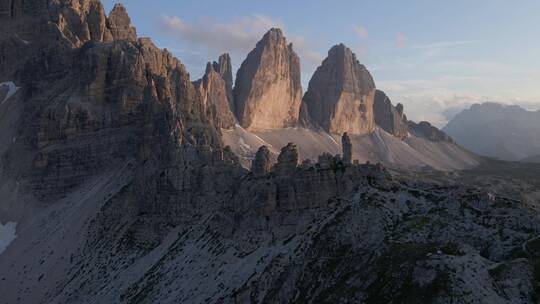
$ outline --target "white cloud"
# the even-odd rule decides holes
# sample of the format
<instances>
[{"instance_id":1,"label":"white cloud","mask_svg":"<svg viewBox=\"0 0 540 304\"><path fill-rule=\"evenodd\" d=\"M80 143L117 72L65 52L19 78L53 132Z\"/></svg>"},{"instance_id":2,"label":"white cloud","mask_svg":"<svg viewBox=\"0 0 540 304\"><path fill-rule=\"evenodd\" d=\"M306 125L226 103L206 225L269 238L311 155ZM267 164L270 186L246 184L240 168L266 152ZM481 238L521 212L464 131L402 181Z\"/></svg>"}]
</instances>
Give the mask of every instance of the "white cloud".
<instances>
[{"instance_id":1,"label":"white cloud","mask_svg":"<svg viewBox=\"0 0 540 304\"><path fill-rule=\"evenodd\" d=\"M205 62L213 60L220 54L227 52L232 56L234 66L239 66L247 54L270 28L277 27L283 30L288 41L292 43L301 60L303 72L311 73L321 62L324 56L317 51L303 36L287 33L286 26L280 21L267 16L259 15L251 15L223 22L208 18L204 18L189 24L177 16L162 16L161 21L162 27L170 34L176 37L178 45L171 48L190 69L198 75L204 70Z\"/></svg>"},{"instance_id":2,"label":"white cloud","mask_svg":"<svg viewBox=\"0 0 540 304\"><path fill-rule=\"evenodd\" d=\"M458 112L476 103L491 102L496 102L504 104L516 104L531 110L540 109L540 94L534 96L534 92L523 88L525 92L533 94L526 98L517 98L520 94L513 89L499 90L497 96L492 88L501 88L508 80L495 78L444 76L432 79L378 81L378 87L389 95L394 104L399 102L404 104L406 113L409 119L416 121L426 120L439 127L444 127L448 121ZM485 90L479 90L480 84L485 85Z\"/></svg>"},{"instance_id":3,"label":"white cloud","mask_svg":"<svg viewBox=\"0 0 540 304\"><path fill-rule=\"evenodd\" d=\"M397 48L405 48L407 44L407 38L403 33L399 33L396 35L395 44Z\"/></svg>"},{"instance_id":4,"label":"white cloud","mask_svg":"<svg viewBox=\"0 0 540 304\"><path fill-rule=\"evenodd\" d=\"M231 22L220 22L210 19L206 19L190 24L185 22L177 16L163 16L162 21L163 27L183 42L216 50L220 52L230 52L241 51L245 52L251 50L266 31L273 27L283 27L282 23L265 16L259 15L253 15L240 18Z\"/></svg>"},{"instance_id":5,"label":"white cloud","mask_svg":"<svg viewBox=\"0 0 540 304\"><path fill-rule=\"evenodd\" d=\"M353 29L356 34L359 37L357 38L363 39L367 38L369 34L368 35L368 31L365 27L359 26L355 26Z\"/></svg>"},{"instance_id":6,"label":"white cloud","mask_svg":"<svg viewBox=\"0 0 540 304\"><path fill-rule=\"evenodd\" d=\"M444 48L457 47L461 46L474 44L482 42L483 41L477 40L460 40L456 41L443 41L432 43L426 44L414 45L410 46L410 48L415 49L431 49Z\"/></svg>"}]
</instances>

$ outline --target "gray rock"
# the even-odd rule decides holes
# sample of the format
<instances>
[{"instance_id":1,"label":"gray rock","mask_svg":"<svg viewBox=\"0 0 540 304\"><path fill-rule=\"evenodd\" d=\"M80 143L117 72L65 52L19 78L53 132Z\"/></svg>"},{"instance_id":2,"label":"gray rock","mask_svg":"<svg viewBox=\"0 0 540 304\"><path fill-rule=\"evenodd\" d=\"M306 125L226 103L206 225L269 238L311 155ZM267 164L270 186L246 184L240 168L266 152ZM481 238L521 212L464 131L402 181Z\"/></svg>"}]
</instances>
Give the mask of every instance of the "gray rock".
<instances>
[{"instance_id":1,"label":"gray rock","mask_svg":"<svg viewBox=\"0 0 540 304\"><path fill-rule=\"evenodd\" d=\"M232 98L228 85L217 68L220 68L214 64L209 63L207 65L205 74L202 79L199 80L194 83L202 98L203 103L208 115L214 117L215 124L224 129L233 129L236 123L236 120L230 107L230 98Z\"/></svg>"},{"instance_id":2,"label":"gray rock","mask_svg":"<svg viewBox=\"0 0 540 304\"><path fill-rule=\"evenodd\" d=\"M107 24L112 36L113 40L120 40L137 41L137 36L136 29L131 26L131 20L126 11L125 7L121 4L115 4L114 8L110 13L107 20Z\"/></svg>"},{"instance_id":3,"label":"gray rock","mask_svg":"<svg viewBox=\"0 0 540 304\"><path fill-rule=\"evenodd\" d=\"M342 144L343 158L343 162L350 165L352 162L352 144L350 139L347 133L344 133L342 137Z\"/></svg>"},{"instance_id":4,"label":"gray rock","mask_svg":"<svg viewBox=\"0 0 540 304\"><path fill-rule=\"evenodd\" d=\"M268 173L272 170L272 163L270 151L266 146L261 146L258 150L253 161L252 162L251 171L254 175L259 176L264 175Z\"/></svg>"},{"instance_id":5,"label":"gray rock","mask_svg":"<svg viewBox=\"0 0 540 304\"><path fill-rule=\"evenodd\" d=\"M412 121L408 121L408 127L411 132L415 135L419 137L425 138L432 141L443 141L453 143L452 138L445 133L434 126L432 126L429 122L423 121L419 123L416 123Z\"/></svg>"},{"instance_id":6,"label":"gray rock","mask_svg":"<svg viewBox=\"0 0 540 304\"><path fill-rule=\"evenodd\" d=\"M288 145L282 148L281 152L278 157L278 160L273 170L279 175L290 175L295 172L298 166L299 156L297 148L293 143L289 143Z\"/></svg>"},{"instance_id":7,"label":"gray rock","mask_svg":"<svg viewBox=\"0 0 540 304\"><path fill-rule=\"evenodd\" d=\"M308 89L303 98L301 114L308 116L303 118L304 122L308 121L323 128L326 132L337 134L347 133L352 134L368 134L374 129L373 104L375 92L375 84L369 72L357 59L355 54L343 44L335 45L328 53L328 56L317 69L309 83Z\"/></svg>"},{"instance_id":8,"label":"gray rock","mask_svg":"<svg viewBox=\"0 0 540 304\"><path fill-rule=\"evenodd\" d=\"M234 112L234 103L232 89L233 91L233 82L232 65L230 55L226 53L220 56L217 62L213 63L214 70L217 71L225 82L228 100L230 109Z\"/></svg>"},{"instance_id":9,"label":"gray rock","mask_svg":"<svg viewBox=\"0 0 540 304\"><path fill-rule=\"evenodd\" d=\"M389 99L384 92L377 90L375 95L374 104L374 113L375 123L384 130L389 133L401 139L405 139L408 135L408 121L406 117L403 112L403 104L397 104L395 108Z\"/></svg>"}]
</instances>

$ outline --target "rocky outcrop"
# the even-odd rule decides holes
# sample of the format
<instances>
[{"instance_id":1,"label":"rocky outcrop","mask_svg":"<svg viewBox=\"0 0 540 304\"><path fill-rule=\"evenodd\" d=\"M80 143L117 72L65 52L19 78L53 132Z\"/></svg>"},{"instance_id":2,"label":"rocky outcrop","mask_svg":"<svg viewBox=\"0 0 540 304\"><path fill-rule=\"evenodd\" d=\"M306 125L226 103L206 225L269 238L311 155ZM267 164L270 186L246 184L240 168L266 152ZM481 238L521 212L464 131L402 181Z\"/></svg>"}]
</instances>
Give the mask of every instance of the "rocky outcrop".
<instances>
[{"instance_id":1,"label":"rocky outcrop","mask_svg":"<svg viewBox=\"0 0 540 304\"><path fill-rule=\"evenodd\" d=\"M445 133L434 126L432 126L429 122L425 121L419 122L421 123L416 123L412 121L408 121L408 127L411 132L418 137L425 138L432 141L438 141L453 142L452 138Z\"/></svg>"},{"instance_id":2,"label":"rocky outcrop","mask_svg":"<svg viewBox=\"0 0 540 304\"><path fill-rule=\"evenodd\" d=\"M300 63L299 58L293 49L292 44L288 44L281 30L274 28L269 31L249 54L237 73L234 90L234 99L236 115L242 127L251 130L277 129L294 126L297 122L300 108L302 91L300 77Z\"/></svg>"},{"instance_id":3,"label":"rocky outcrop","mask_svg":"<svg viewBox=\"0 0 540 304\"><path fill-rule=\"evenodd\" d=\"M136 29L131 26L131 20L127 13L125 7L121 4L116 4L110 14L107 20L107 26L114 40L120 40L137 41L137 36Z\"/></svg>"},{"instance_id":4,"label":"rocky outcrop","mask_svg":"<svg viewBox=\"0 0 540 304\"><path fill-rule=\"evenodd\" d=\"M206 69L205 75L199 80L194 83L199 92L202 97L203 103L209 116L214 117L215 123L218 126L224 129L231 129L236 125L236 120L230 107L232 95L230 95L230 88L220 72L221 71L227 71L221 68L215 61L214 64L208 63Z\"/></svg>"},{"instance_id":5,"label":"rocky outcrop","mask_svg":"<svg viewBox=\"0 0 540 304\"><path fill-rule=\"evenodd\" d=\"M155 215L171 207L160 203L171 200L178 202L190 199L196 188L204 192L230 179L220 178L214 168L228 166L239 169L234 161L222 148L218 125L208 112L205 102L192 83L183 64L168 51L159 49L148 39L134 39L134 31L128 30L129 18L121 6L117 6L111 14L112 23L102 18L102 7L99 1L50 1L48 6L31 1L19 7L16 2L9 16L13 21L0 36L0 58L6 62L18 62L17 66L0 64L1 75L21 87L14 97L25 101L9 103L18 106L17 111L10 111L10 124L17 126L13 136L9 136L9 144L1 138L3 147L0 157L0 179L19 179L21 188L39 202L52 202L72 191L89 180L126 163L146 173L130 175L133 182L126 192L135 193L131 207L144 209L146 202L154 201L156 207L154 216L163 222L182 220ZM26 31L27 25L18 25L24 21L30 22L36 33L43 33L43 37ZM21 46L8 51L4 46L18 40ZM117 31L107 39L105 34L113 23ZM101 28L105 29L98 36L92 28ZM164 187L168 195L157 195ZM3 10L8 1L0 1ZM211 169L199 170L202 165ZM228 104L225 92L224 105Z\"/></svg>"},{"instance_id":6,"label":"rocky outcrop","mask_svg":"<svg viewBox=\"0 0 540 304\"><path fill-rule=\"evenodd\" d=\"M272 162L271 155L270 151L267 146L261 146L258 150L252 162L251 171L254 175L258 176L267 174L268 173L272 170Z\"/></svg>"},{"instance_id":7,"label":"rocky outcrop","mask_svg":"<svg viewBox=\"0 0 540 304\"><path fill-rule=\"evenodd\" d=\"M70 48L78 48L90 41L95 42L110 42L118 40L125 40L136 43L137 35L125 8L117 3L108 18L101 2L96 0L84 0L70 1L66 0L42 1L0 0L0 26L3 30L0 36L0 77L13 77L7 73L15 70L26 62L29 57L36 56L37 52L43 52L53 47L57 48L56 56ZM52 45L51 41L56 41Z\"/></svg>"},{"instance_id":8,"label":"rocky outcrop","mask_svg":"<svg viewBox=\"0 0 540 304\"><path fill-rule=\"evenodd\" d=\"M279 154L277 162L273 170L279 175L290 175L295 172L297 167L298 167L299 155L297 147L293 143L289 143L289 144L281 149L281 153Z\"/></svg>"},{"instance_id":9,"label":"rocky outcrop","mask_svg":"<svg viewBox=\"0 0 540 304\"><path fill-rule=\"evenodd\" d=\"M343 159L343 163L347 164L351 164L352 162L352 144L350 139L348 135L348 133L344 133L342 137L342 143Z\"/></svg>"},{"instance_id":10,"label":"rocky outcrop","mask_svg":"<svg viewBox=\"0 0 540 304\"><path fill-rule=\"evenodd\" d=\"M225 82L226 91L230 109L234 112L233 88L233 81L232 66L231 59L228 53L225 53L220 56L217 62L213 62L214 70L220 74L222 78Z\"/></svg>"},{"instance_id":11,"label":"rocky outcrop","mask_svg":"<svg viewBox=\"0 0 540 304\"><path fill-rule=\"evenodd\" d=\"M399 103L394 107L388 97L383 91L377 90L375 94L374 105L374 116L376 125L377 125L387 132L401 139L405 139L408 135L408 121L406 116L403 112L403 105Z\"/></svg>"},{"instance_id":12,"label":"rocky outcrop","mask_svg":"<svg viewBox=\"0 0 540 304\"><path fill-rule=\"evenodd\" d=\"M366 134L374 130L374 121L373 106L375 91L375 84L369 72L357 59L354 53L342 43L335 46L328 52L328 56L317 69L309 83L309 87L303 98L302 105L302 114L309 116L302 120L310 122L321 127L327 132L338 134L346 132L350 134Z\"/></svg>"}]
</instances>

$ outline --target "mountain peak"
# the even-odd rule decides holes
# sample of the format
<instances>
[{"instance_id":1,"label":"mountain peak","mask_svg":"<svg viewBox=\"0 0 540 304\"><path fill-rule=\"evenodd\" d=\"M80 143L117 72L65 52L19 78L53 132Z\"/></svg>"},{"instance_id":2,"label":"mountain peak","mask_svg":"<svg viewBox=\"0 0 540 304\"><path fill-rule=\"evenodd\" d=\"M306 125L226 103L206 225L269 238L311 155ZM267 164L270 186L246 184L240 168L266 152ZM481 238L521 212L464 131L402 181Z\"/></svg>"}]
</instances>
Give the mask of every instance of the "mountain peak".
<instances>
[{"instance_id":1,"label":"mountain peak","mask_svg":"<svg viewBox=\"0 0 540 304\"><path fill-rule=\"evenodd\" d=\"M131 24L131 20L129 16L125 7L121 4L117 3L113 8L108 17L108 26L111 32L112 36L114 40L122 40L137 41L137 36L136 30Z\"/></svg>"},{"instance_id":2,"label":"mountain peak","mask_svg":"<svg viewBox=\"0 0 540 304\"><path fill-rule=\"evenodd\" d=\"M318 125L328 132L338 134L346 132L350 134L365 134L370 132L374 129L373 104L375 92L375 84L368 70L358 62L354 53L343 44L338 44L330 49L327 57L317 69L309 83L308 89L303 99L303 115L309 116L306 120Z\"/></svg>"},{"instance_id":3,"label":"mountain peak","mask_svg":"<svg viewBox=\"0 0 540 304\"><path fill-rule=\"evenodd\" d=\"M301 104L302 92L300 77L300 61L298 56L287 42L281 30L277 28L271 28L256 45L255 49L250 52L238 71L234 91L235 110L240 123L244 128L253 129L274 129L293 126L297 122Z\"/></svg>"}]
</instances>

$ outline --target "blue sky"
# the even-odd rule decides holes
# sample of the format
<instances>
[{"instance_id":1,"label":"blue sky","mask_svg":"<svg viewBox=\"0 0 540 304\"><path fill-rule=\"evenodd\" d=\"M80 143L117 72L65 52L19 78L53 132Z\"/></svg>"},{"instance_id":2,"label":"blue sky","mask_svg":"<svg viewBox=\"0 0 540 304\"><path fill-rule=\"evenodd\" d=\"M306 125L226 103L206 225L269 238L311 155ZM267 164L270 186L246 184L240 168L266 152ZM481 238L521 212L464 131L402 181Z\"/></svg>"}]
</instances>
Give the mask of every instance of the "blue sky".
<instances>
[{"instance_id":1,"label":"blue sky","mask_svg":"<svg viewBox=\"0 0 540 304\"><path fill-rule=\"evenodd\" d=\"M511 104L519 104L529 109L540 109L540 1L467 0L441 1L416 0L408 1L321 1L263 1L259 0L243 1L172 1L156 0L152 1L122 0L141 36L150 36L159 47L170 49L186 66L194 79L201 77L207 61L214 60L223 52L230 52L233 62L233 68L237 68L259 38L272 26L281 27L301 58L304 90L312 74L332 45L343 43L350 47L371 72L379 89L384 90L395 103L402 102L409 117L416 120L428 120L441 127L457 111L473 103L487 101L495 101ZM104 0L107 10L112 9L115 1Z\"/></svg>"}]
</instances>

